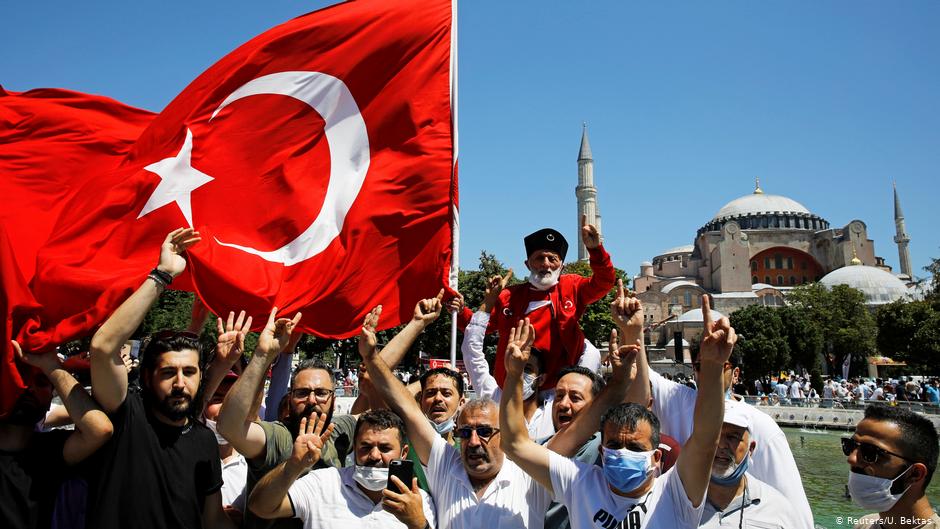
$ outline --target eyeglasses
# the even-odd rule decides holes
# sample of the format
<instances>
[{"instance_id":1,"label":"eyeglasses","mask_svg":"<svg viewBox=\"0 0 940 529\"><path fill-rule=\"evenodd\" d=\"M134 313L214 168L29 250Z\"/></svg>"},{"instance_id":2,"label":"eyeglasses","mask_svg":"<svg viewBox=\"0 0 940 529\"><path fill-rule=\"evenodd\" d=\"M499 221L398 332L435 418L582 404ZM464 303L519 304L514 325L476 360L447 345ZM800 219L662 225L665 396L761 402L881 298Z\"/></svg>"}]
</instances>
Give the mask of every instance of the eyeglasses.
<instances>
[{"instance_id":1,"label":"eyeglasses","mask_svg":"<svg viewBox=\"0 0 940 529\"><path fill-rule=\"evenodd\" d=\"M326 401L334 394L333 390L322 388L317 388L313 389L307 388L298 388L291 391L292 397L299 400L303 400L308 399L311 393L314 394L316 400L322 402Z\"/></svg>"},{"instance_id":2,"label":"eyeglasses","mask_svg":"<svg viewBox=\"0 0 940 529\"><path fill-rule=\"evenodd\" d=\"M851 438L842 438L841 441L843 453L848 456L857 449L862 460L870 464L875 464L881 456L886 455L894 456L906 461L912 462L912 460L899 454L891 452L875 445L857 441Z\"/></svg>"},{"instance_id":3,"label":"eyeglasses","mask_svg":"<svg viewBox=\"0 0 940 529\"><path fill-rule=\"evenodd\" d=\"M488 443L492 437L501 431L497 428L483 425L484 426L464 426L456 430L458 437L465 440L470 439L475 431L480 439Z\"/></svg>"}]
</instances>

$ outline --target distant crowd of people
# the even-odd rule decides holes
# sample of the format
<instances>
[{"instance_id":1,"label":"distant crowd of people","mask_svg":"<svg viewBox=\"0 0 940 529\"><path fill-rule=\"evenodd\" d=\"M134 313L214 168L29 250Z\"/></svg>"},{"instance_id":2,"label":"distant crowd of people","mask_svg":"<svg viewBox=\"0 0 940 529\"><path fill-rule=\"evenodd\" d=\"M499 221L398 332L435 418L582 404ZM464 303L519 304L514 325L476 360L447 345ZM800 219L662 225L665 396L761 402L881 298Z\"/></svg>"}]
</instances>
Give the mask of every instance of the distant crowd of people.
<instances>
[{"instance_id":1,"label":"distant crowd of people","mask_svg":"<svg viewBox=\"0 0 940 529\"><path fill-rule=\"evenodd\" d=\"M292 368L302 315L283 317L272 307L251 357L245 362L245 336L253 322L244 312L218 319L216 346L207 351L193 332L168 330L149 336L138 356L129 340L159 296L185 268L184 252L201 238L191 229L174 230L163 243L157 266L96 332L89 347L90 391L83 388L55 354L34 354L13 343L27 390L0 424L0 519L10 528L290 528L529 529L663 529L704 527L813 528L813 514L787 439L774 420L733 393L732 386L740 377L740 359L733 353L737 337L727 317L712 322L709 297L702 296L704 330L690 385L666 378L649 367L644 346L644 316L642 304L616 280L613 266L594 226L582 226L582 240L589 251L592 277L560 274L568 244L559 232L545 228L525 237L529 281L509 286L510 274L490 278L481 307L470 309L459 294L445 298L445 291L417 302L411 320L384 346L376 338L383 307L373 307L363 319L357 347L363 364L340 374L317 359L305 359ZM926 417L898 407L870 406L854 432L842 440L849 493L858 505L872 513L857 523L859 528L940 527L925 491L936 469L939 447L937 430ZM462 351L466 375L441 366L417 374L397 368L420 334L446 310L456 313L463 332ZM587 340L577 323L585 308L616 286L609 346L601 352ZM343 385L359 388L350 413L337 412L337 391ZM499 339L495 364L487 362L483 349L485 335L494 331ZM802 392L804 381L796 380L767 389ZM54 393L61 398L62 408L48 409ZM828 383L835 395L843 384ZM472 383L475 398L465 398Z\"/></svg>"}]
</instances>

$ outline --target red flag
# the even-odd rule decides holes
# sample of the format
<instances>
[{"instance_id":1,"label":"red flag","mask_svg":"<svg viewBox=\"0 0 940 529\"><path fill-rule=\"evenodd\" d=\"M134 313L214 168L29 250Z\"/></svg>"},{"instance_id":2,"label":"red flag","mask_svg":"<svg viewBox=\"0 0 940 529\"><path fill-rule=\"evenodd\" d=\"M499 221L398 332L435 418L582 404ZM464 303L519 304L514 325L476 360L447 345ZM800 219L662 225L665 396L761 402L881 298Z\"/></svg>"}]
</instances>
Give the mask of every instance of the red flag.
<instances>
[{"instance_id":1,"label":"red flag","mask_svg":"<svg viewBox=\"0 0 940 529\"><path fill-rule=\"evenodd\" d=\"M11 342L15 330L21 328L28 317L37 307L16 264L10 242L4 229L0 224L0 288L0 312L4 317L3 329L0 335L0 404L0 419L5 418L12 410L14 405L26 386L23 375L18 368ZM24 370L34 368L24 365Z\"/></svg>"},{"instance_id":2,"label":"red flag","mask_svg":"<svg viewBox=\"0 0 940 529\"><path fill-rule=\"evenodd\" d=\"M42 326L27 337L33 350L71 338L101 322L139 283L156 263L160 241L174 227L190 224L203 233L203 242L189 251L188 276L177 280L173 287L194 286L213 313L244 309L261 316L274 304L284 312L303 311L302 329L321 336L346 337L356 333L365 313L378 303L385 307L385 328L409 317L415 302L445 287L450 265L454 137L451 113L452 7L447 0L389 2L362 0L337 5L291 20L249 41L208 69L147 125L129 148L115 148L107 161L96 160L93 177L85 179L60 213L48 241L40 249L31 288L42 307ZM16 232L30 229L21 221L13 221ZM10 167L0 158L0 172Z\"/></svg>"}]
</instances>

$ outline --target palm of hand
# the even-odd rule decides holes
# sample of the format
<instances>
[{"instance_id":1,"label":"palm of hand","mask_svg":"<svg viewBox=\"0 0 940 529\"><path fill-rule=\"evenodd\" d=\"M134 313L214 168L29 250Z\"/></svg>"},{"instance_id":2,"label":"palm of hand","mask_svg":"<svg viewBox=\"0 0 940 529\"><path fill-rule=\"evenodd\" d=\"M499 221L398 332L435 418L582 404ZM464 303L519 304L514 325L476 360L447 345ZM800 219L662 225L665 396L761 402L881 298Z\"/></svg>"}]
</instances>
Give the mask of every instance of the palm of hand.
<instances>
[{"instance_id":1,"label":"palm of hand","mask_svg":"<svg viewBox=\"0 0 940 529\"><path fill-rule=\"evenodd\" d=\"M297 460L305 465L311 465L318 461L322 450L322 441L319 435L312 433L299 435L295 441L294 448L294 453Z\"/></svg>"},{"instance_id":2,"label":"palm of hand","mask_svg":"<svg viewBox=\"0 0 940 529\"><path fill-rule=\"evenodd\" d=\"M229 331L219 335L217 342L217 349L216 356L223 360L228 360L233 353L240 355L241 352L237 346L239 333L238 331Z\"/></svg>"}]
</instances>

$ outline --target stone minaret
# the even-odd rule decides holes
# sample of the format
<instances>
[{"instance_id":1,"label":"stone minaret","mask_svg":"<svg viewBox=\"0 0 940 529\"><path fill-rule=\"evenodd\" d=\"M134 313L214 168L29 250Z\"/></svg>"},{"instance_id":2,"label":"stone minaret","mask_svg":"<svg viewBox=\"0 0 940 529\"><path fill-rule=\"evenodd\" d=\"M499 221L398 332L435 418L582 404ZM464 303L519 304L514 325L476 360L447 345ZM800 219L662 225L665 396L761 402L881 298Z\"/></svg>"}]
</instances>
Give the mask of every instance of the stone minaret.
<instances>
[{"instance_id":1,"label":"stone minaret","mask_svg":"<svg viewBox=\"0 0 940 529\"><path fill-rule=\"evenodd\" d=\"M583 127L580 149L578 159L578 184L576 188L577 206L577 217L578 259L585 261L589 259L588 251L580 239L581 217L586 214L588 224L594 225L602 235L601 224L601 217L596 199L597 193L594 183L593 161L585 123Z\"/></svg>"},{"instance_id":2,"label":"stone minaret","mask_svg":"<svg viewBox=\"0 0 940 529\"><path fill-rule=\"evenodd\" d=\"M910 239L906 232L903 212L902 212L895 182L894 187L894 217L896 229L896 234L894 240L898 246L900 266L901 273L906 275L912 279L913 277L910 262L910 256L908 246Z\"/></svg>"}]
</instances>

